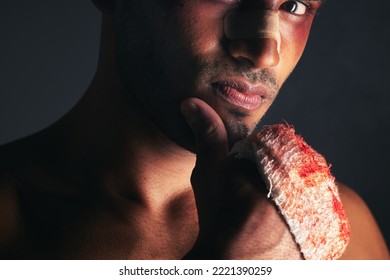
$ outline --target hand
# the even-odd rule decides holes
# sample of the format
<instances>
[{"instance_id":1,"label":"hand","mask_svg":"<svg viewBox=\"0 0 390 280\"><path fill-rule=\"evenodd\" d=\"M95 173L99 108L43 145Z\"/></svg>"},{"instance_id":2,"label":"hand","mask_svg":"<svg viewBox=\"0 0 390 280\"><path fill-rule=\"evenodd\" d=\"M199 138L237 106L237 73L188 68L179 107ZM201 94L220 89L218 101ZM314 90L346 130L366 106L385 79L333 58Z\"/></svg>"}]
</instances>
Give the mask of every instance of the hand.
<instances>
[{"instance_id":1,"label":"hand","mask_svg":"<svg viewBox=\"0 0 390 280\"><path fill-rule=\"evenodd\" d=\"M198 212L199 226L200 231L197 242L192 251L188 254L186 258L205 259L302 259L299 249L290 232L282 216L278 213L277 208L271 200L267 198L265 185L255 165L247 160L237 158L233 155L228 155L228 142L226 130L222 120L214 110L205 102L196 98L189 98L182 103L181 109L194 133L196 141L197 162L191 177Z\"/></svg>"}]
</instances>

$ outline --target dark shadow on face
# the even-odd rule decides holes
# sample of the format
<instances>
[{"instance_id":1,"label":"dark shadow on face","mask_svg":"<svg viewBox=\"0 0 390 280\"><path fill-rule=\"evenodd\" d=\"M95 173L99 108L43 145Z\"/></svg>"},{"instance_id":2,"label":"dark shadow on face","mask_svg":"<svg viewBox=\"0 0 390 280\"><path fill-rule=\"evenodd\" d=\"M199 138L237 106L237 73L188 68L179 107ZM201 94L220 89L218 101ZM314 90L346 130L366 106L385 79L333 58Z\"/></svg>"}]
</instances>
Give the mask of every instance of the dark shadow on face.
<instances>
[{"instance_id":1,"label":"dark shadow on face","mask_svg":"<svg viewBox=\"0 0 390 280\"><path fill-rule=\"evenodd\" d=\"M269 89L273 100L277 94L279 86L273 73L267 69L254 70L246 60L236 60L229 56L223 46L223 38L217 38L220 45L219 49L208 55L201 57L195 57L190 50L191 39L182 34L179 25L173 18L168 16L173 8L169 7L160 8L150 10L150 14L145 13L149 4L130 4L124 1L122 9L123 16L117 30L116 55L118 70L120 76L127 91L131 95L137 106L137 110L143 112L158 128L167 138L184 148L191 151L195 151L193 134L180 111L180 105L183 100L189 97L196 97L203 100L216 110L224 122L227 132L230 146L236 142L248 136L260 120L248 122L249 113L230 106L217 97L211 85L219 80L238 77L244 79L253 84L261 83ZM181 1L168 1L177 4Z\"/></svg>"}]
</instances>

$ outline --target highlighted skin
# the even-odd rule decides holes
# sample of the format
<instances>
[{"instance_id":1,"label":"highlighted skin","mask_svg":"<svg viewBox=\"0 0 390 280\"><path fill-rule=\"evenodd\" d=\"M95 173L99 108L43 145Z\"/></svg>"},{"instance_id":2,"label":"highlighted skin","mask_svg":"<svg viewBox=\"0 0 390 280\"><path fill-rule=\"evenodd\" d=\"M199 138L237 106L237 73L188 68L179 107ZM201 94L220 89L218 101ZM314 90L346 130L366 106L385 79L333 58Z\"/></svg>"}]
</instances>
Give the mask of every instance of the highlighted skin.
<instances>
[{"instance_id":1,"label":"highlighted skin","mask_svg":"<svg viewBox=\"0 0 390 280\"><path fill-rule=\"evenodd\" d=\"M253 133L249 138L237 143L231 152L238 153L239 157L247 158L255 162L266 183L269 190L269 195L274 201L287 223L305 259L314 259L318 260L337 259L343 254L349 241L350 231L350 226L338 193L338 188L333 177L330 172L329 167L324 157L315 151L299 136L295 134L295 130L289 125L279 125L265 126L262 130Z\"/></svg>"}]
</instances>

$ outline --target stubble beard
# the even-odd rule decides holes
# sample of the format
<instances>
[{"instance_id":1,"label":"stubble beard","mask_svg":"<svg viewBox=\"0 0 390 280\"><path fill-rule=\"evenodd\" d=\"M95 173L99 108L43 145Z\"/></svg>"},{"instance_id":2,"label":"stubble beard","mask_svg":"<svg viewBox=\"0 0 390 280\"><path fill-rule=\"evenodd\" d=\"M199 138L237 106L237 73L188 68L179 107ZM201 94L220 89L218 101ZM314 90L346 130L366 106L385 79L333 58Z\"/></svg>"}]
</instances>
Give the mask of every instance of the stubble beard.
<instances>
[{"instance_id":1,"label":"stubble beard","mask_svg":"<svg viewBox=\"0 0 390 280\"><path fill-rule=\"evenodd\" d=\"M210 85L214 78L220 75L243 77L252 83L261 83L268 87L275 97L279 89L275 76L267 69L255 71L248 64L238 63L222 54L218 56L197 61L185 67L179 68L184 65L179 58L166 56L162 53L157 54L153 51L155 43L149 38L142 36L148 33L147 30L130 32L131 36L136 32L140 32L136 39L129 35L130 26L126 26L118 35L116 45L116 61L119 75L126 90L125 94L130 94L139 112L143 114L171 141L183 148L192 152L196 151L194 134L180 111L180 104L185 98L192 97L207 99L207 95L213 95ZM259 123L260 119L255 123L249 124L245 122L246 114L238 110L230 109L226 117L222 118L227 132L230 147L236 142L248 136ZM183 61L188 58L188 54L184 54ZM186 74L187 68L191 72ZM190 69L198 69L196 71Z\"/></svg>"},{"instance_id":2,"label":"stubble beard","mask_svg":"<svg viewBox=\"0 0 390 280\"><path fill-rule=\"evenodd\" d=\"M176 81L167 75L163 70L160 64L155 64L153 68L146 71L148 78L144 77L139 79L136 84L126 79L122 79L127 90L126 94L131 94L138 108L158 129L166 137L171 141L182 148L195 153L196 151L196 146L194 135L186 121L180 110L180 105L183 100L188 97L198 97L204 99L197 94L199 88L207 88L211 77L215 76L215 73L220 73L224 71L229 71L238 72L232 68L235 68L219 61L208 63L201 66L197 76L186 90L181 91L177 85L181 81ZM238 141L245 138L257 127L261 120L251 124L246 123L244 120L247 114L238 110L230 109L228 112L229 118L222 118L228 135L228 144L230 148ZM268 86L276 95L279 88L273 75L268 70L262 70L255 73L242 71L237 74L253 82L260 82ZM127 77L132 76L125 73L121 75ZM215 94L209 90L206 94Z\"/></svg>"}]
</instances>

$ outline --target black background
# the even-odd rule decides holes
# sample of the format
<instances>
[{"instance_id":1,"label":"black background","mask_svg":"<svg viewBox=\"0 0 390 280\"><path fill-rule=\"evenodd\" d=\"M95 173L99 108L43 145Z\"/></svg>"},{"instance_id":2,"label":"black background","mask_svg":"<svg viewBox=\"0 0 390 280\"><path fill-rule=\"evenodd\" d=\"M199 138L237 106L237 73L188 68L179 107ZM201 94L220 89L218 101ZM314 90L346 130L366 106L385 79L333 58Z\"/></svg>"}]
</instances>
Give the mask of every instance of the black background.
<instances>
[{"instance_id":1,"label":"black background","mask_svg":"<svg viewBox=\"0 0 390 280\"><path fill-rule=\"evenodd\" d=\"M389 93L390 67L390 22L387 15L390 2L353 0L347 1L329 0L316 17L306 50L297 68L285 85L275 103L263 120L264 124L285 121L295 126L297 131L317 150L324 155L332 166L332 172L338 180L354 188L366 201L376 217L386 239L390 242L390 227L387 216L390 211L389 188L388 177L390 173L388 136L390 127ZM16 1L2 1L0 11L0 144L6 143L45 128L63 115L78 101L93 77L97 62L100 27L100 14L89 0L52 1L47 0L35 1L20 0Z\"/></svg>"}]
</instances>

